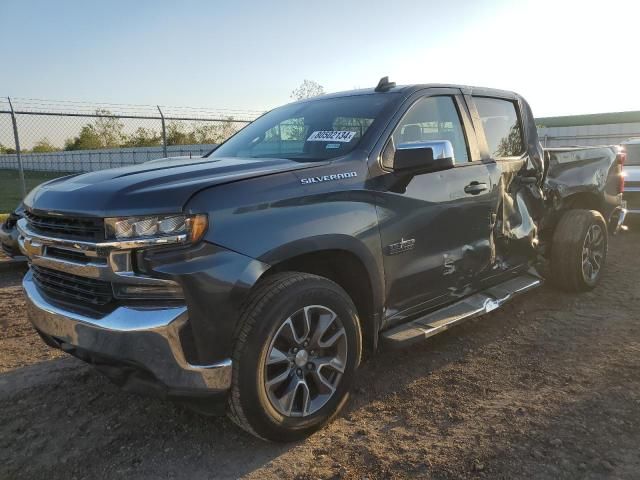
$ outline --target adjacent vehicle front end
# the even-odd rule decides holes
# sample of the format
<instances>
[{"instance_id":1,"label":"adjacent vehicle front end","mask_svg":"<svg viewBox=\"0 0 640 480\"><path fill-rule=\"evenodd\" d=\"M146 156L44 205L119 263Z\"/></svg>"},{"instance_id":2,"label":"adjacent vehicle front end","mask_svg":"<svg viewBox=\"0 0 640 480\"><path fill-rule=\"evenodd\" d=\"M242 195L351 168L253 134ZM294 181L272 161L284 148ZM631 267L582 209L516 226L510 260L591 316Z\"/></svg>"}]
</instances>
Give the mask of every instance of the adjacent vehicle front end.
<instances>
[{"instance_id":1,"label":"adjacent vehicle front end","mask_svg":"<svg viewBox=\"0 0 640 480\"><path fill-rule=\"evenodd\" d=\"M3 253L10 258L17 260L24 260L19 248L18 241L17 223L20 218L22 218L23 210L22 204L18 208L9 214L7 218L0 225L0 247Z\"/></svg>"}]
</instances>

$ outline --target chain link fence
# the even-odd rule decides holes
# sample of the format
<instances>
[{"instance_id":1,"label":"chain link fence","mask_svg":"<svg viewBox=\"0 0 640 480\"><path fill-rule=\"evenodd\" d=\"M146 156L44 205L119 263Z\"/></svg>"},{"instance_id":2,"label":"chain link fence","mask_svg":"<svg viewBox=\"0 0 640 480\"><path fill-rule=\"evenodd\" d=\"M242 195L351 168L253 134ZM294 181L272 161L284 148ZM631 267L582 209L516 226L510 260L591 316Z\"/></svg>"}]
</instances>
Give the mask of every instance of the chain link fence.
<instances>
[{"instance_id":1,"label":"chain link fence","mask_svg":"<svg viewBox=\"0 0 640 480\"><path fill-rule=\"evenodd\" d=\"M86 172L137 164L165 157L197 157L206 153L261 114L263 112L247 110L215 110L202 108L115 104L98 104L82 102L66 102L19 98L15 99L1 98L0 103L0 213L12 211L28 191L44 181L73 173Z\"/></svg>"}]
</instances>

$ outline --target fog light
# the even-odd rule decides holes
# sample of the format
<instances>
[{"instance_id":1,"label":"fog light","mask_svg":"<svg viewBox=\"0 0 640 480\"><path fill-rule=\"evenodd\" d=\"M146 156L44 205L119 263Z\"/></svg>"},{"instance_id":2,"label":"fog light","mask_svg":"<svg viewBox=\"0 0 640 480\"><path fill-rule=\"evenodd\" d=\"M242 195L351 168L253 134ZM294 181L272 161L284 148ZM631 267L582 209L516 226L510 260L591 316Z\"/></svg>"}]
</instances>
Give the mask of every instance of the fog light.
<instances>
[{"instance_id":1,"label":"fog light","mask_svg":"<svg viewBox=\"0 0 640 480\"><path fill-rule=\"evenodd\" d=\"M138 300L153 299L183 299L184 295L181 287L179 284L171 282L166 284L160 285L123 284L114 284L113 287L115 297L121 299L134 299Z\"/></svg>"}]
</instances>

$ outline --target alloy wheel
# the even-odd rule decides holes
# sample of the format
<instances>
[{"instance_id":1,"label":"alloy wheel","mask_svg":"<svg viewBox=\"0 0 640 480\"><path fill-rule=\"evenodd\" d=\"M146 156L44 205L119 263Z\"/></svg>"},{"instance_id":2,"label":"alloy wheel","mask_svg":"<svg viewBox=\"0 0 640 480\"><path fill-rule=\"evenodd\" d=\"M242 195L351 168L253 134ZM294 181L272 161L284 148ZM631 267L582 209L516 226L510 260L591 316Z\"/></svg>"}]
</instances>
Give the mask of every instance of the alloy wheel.
<instances>
[{"instance_id":1,"label":"alloy wheel","mask_svg":"<svg viewBox=\"0 0 640 480\"><path fill-rule=\"evenodd\" d=\"M600 225L594 224L589 227L583 244L582 255L582 272L585 280L592 282L596 279L602 267L603 261L605 254L605 240L604 233Z\"/></svg>"},{"instance_id":2,"label":"alloy wheel","mask_svg":"<svg viewBox=\"0 0 640 480\"><path fill-rule=\"evenodd\" d=\"M264 387L271 404L281 414L288 417L306 417L318 411L332 398L339 384L346 367L348 349L346 331L338 315L328 307L317 305L311 305L298 310L284 321L273 336L264 363Z\"/></svg>"}]
</instances>

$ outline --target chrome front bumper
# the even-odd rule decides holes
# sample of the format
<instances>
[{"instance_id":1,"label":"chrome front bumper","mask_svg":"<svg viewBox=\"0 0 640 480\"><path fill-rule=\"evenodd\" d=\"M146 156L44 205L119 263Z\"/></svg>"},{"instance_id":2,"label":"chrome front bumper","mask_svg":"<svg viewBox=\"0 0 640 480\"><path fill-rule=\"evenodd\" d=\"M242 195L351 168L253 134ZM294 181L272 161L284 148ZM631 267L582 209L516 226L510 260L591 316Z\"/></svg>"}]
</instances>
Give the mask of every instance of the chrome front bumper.
<instances>
[{"instance_id":1,"label":"chrome front bumper","mask_svg":"<svg viewBox=\"0 0 640 480\"><path fill-rule=\"evenodd\" d=\"M228 390L231 385L232 361L226 360L210 365L191 365L185 359L179 339L179 329L187 320L187 310L185 306L147 309L120 306L110 313L98 319L61 309L47 300L38 290L29 271L22 282L26 296L29 321L46 337L50 337L62 350L71 351L75 348L104 359L111 359L117 364L127 364L136 366L151 374L171 394L182 395L216 393Z\"/></svg>"}]
</instances>

